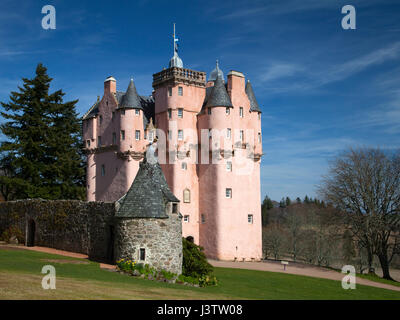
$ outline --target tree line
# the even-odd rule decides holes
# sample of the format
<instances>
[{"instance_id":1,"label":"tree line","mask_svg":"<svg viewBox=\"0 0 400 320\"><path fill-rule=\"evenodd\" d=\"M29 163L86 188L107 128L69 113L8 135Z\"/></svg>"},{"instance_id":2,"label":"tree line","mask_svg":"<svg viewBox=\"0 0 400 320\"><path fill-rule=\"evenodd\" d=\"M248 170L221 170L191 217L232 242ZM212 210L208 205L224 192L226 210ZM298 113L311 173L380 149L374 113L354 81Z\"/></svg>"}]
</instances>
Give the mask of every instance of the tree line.
<instances>
[{"instance_id":1,"label":"tree line","mask_svg":"<svg viewBox=\"0 0 400 320\"><path fill-rule=\"evenodd\" d=\"M325 266L355 265L359 272L374 272L374 264L377 259L385 279L392 280L390 273L390 264L400 267L400 153L386 153L378 149L367 148L345 150L331 162L328 173L323 177L317 191L323 200L306 197L302 200L298 197L294 203L287 197L282 199L277 206L267 195L262 203L263 245L264 256L276 259L285 258Z\"/></svg>"}]
</instances>

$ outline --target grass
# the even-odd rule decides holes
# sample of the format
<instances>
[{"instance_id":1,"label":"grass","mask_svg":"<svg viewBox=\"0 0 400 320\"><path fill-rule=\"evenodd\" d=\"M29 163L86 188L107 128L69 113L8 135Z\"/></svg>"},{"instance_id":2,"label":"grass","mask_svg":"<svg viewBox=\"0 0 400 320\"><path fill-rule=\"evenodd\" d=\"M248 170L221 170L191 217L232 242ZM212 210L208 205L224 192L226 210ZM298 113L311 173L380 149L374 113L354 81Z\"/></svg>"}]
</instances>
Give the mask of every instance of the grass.
<instances>
[{"instance_id":1,"label":"grass","mask_svg":"<svg viewBox=\"0 0 400 320\"><path fill-rule=\"evenodd\" d=\"M400 282L394 281L389 280L385 279L382 278L377 275L369 274L357 274L357 277L363 278L371 281L378 282L395 286L400 287Z\"/></svg>"},{"instance_id":2,"label":"grass","mask_svg":"<svg viewBox=\"0 0 400 320\"><path fill-rule=\"evenodd\" d=\"M400 292L366 286L358 285L356 290L343 290L340 281L336 281L288 274L260 271L224 268L215 268L215 273L220 282L219 286L215 287L200 288L188 287L176 284L170 284L140 279L110 271L100 269L99 264L91 261L87 264L77 264L76 262L89 262L85 260L26 250L5 250L0 248L0 299L330 299L369 299L400 300ZM44 264L50 264L55 266L57 275L56 290L42 290L41 285L42 276L41 271ZM59 264L55 259L63 260Z\"/></svg>"}]
</instances>

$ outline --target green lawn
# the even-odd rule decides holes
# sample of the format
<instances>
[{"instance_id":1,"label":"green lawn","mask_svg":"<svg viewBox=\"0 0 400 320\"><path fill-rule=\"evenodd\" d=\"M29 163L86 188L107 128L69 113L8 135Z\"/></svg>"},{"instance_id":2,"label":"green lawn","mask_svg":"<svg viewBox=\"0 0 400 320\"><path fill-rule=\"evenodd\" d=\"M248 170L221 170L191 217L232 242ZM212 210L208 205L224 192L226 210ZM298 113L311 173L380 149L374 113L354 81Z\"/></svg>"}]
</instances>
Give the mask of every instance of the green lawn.
<instances>
[{"instance_id":1,"label":"green lawn","mask_svg":"<svg viewBox=\"0 0 400 320\"><path fill-rule=\"evenodd\" d=\"M220 282L218 287L196 288L175 284L169 284L135 278L114 272L100 269L98 263L85 260L25 250L5 250L0 247L0 299L386 299L393 299L400 300L400 292L358 285L356 290L343 290L339 281L328 280L288 274L249 270L221 268L215 268L215 273ZM42 276L41 271L44 264L55 265L57 276L57 290L42 290L41 285ZM64 260L63 263L49 262L48 259L55 259ZM75 264L79 262L87 262L87 264Z\"/></svg>"}]
</instances>

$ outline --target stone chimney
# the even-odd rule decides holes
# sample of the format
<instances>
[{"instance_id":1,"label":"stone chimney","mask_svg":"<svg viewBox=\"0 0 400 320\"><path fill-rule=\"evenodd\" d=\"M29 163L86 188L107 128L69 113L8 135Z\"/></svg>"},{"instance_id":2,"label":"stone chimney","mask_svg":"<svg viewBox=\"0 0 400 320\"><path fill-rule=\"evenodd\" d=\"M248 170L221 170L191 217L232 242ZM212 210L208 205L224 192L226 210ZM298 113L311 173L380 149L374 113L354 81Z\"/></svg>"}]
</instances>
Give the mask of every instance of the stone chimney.
<instances>
[{"instance_id":1,"label":"stone chimney","mask_svg":"<svg viewBox=\"0 0 400 320\"><path fill-rule=\"evenodd\" d=\"M104 94L109 93L115 93L116 91L116 81L114 77L110 76L104 81Z\"/></svg>"},{"instance_id":2,"label":"stone chimney","mask_svg":"<svg viewBox=\"0 0 400 320\"><path fill-rule=\"evenodd\" d=\"M228 79L227 88L228 92L232 92L232 90L238 92L244 92L245 90L245 77L243 73L236 71L232 70L228 73L227 78Z\"/></svg>"}]
</instances>

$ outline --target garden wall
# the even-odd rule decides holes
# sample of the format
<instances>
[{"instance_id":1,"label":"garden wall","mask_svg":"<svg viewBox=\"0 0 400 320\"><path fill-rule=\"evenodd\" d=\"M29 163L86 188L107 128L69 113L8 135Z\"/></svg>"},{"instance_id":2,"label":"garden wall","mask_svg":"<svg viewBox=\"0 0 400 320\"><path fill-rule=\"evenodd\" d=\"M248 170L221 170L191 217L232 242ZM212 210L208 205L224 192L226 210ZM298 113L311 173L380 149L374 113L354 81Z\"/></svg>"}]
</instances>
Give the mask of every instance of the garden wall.
<instances>
[{"instance_id":1,"label":"garden wall","mask_svg":"<svg viewBox=\"0 0 400 320\"><path fill-rule=\"evenodd\" d=\"M19 240L29 246L35 245L49 247L57 249L87 254L92 259L103 261L107 261L112 260L114 243L113 226L113 219L115 211L115 204L102 202L88 202L73 200L58 200L52 201L36 199L34 200L23 200L4 202L0 202L0 236L10 232L18 234Z\"/></svg>"}]
</instances>

